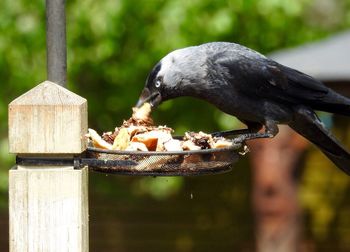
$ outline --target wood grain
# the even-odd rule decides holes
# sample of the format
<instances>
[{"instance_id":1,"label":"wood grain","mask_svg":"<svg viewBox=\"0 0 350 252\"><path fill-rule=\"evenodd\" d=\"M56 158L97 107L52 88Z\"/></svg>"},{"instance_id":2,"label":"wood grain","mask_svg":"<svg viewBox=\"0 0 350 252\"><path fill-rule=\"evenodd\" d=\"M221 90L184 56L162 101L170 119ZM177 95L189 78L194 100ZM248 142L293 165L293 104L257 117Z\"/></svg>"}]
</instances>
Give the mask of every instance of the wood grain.
<instances>
[{"instance_id":1,"label":"wood grain","mask_svg":"<svg viewBox=\"0 0 350 252\"><path fill-rule=\"evenodd\" d=\"M79 170L74 170L73 167L47 167L43 169L32 167L27 167L20 166L9 171L9 188L10 240L10 251L31 251L35 252L42 251L88 251L88 175L87 168Z\"/></svg>"},{"instance_id":2,"label":"wood grain","mask_svg":"<svg viewBox=\"0 0 350 252\"><path fill-rule=\"evenodd\" d=\"M76 169L72 166L17 166L9 171L9 196L10 252L36 251L71 251L84 252L88 250L88 168ZM81 154L86 148L86 142L84 136L87 132L87 100L52 82L45 81L19 97L9 104L9 140L10 152L25 156L38 157L42 156L56 158L72 156L76 154Z\"/></svg>"},{"instance_id":3,"label":"wood grain","mask_svg":"<svg viewBox=\"0 0 350 252\"><path fill-rule=\"evenodd\" d=\"M84 136L87 132L87 100L64 88L50 81L45 81L13 101L9 105L9 149L11 153L33 153L37 154L42 153L80 153L86 149L86 143Z\"/></svg>"}]
</instances>

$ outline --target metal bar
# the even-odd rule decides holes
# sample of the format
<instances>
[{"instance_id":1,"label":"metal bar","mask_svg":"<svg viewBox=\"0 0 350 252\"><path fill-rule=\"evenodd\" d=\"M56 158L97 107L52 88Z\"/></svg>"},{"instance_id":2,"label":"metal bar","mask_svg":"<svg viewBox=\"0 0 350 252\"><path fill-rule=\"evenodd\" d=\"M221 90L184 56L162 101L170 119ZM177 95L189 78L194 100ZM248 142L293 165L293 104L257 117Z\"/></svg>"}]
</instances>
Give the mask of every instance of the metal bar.
<instances>
[{"instance_id":1,"label":"metal bar","mask_svg":"<svg viewBox=\"0 0 350 252\"><path fill-rule=\"evenodd\" d=\"M74 165L74 159L72 158L50 158L30 157L21 157L17 156L16 159L16 164L20 165L35 166L46 166L50 165L59 166L70 166Z\"/></svg>"},{"instance_id":2,"label":"metal bar","mask_svg":"<svg viewBox=\"0 0 350 252\"><path fill-rule=\"evenodd\" d=\"M65 0L46 0L46 36L47 58L47 79L62 86L66 86L66 74L67 70L66 55L66 28L65 5Z\"/></svg>"},{"instance_id":3,"label":"metal bar","mask_svg":"<svg viewBox=\"0 0 350 252\"><path fill-rule=\"evenodd\" d=\"M104 167L128 166L134 166L138 164L135 161L127 160L103 160L92 158L82 158L78 157L74 158L55 158L33 157L22 157L16 156L16 164L26 166L69 166L74 165L75 168L81 168L85 166Z\"/></svg>"}]
</instances>

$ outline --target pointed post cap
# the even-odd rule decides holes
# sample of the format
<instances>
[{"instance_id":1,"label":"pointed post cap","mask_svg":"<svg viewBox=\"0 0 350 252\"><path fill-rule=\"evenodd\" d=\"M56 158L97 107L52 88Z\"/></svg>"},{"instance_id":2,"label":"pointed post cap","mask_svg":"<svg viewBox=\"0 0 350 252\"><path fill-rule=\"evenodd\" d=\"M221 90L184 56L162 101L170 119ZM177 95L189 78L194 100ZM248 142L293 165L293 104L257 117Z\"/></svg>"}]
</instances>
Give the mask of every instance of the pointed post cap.
<instances>
[{"instance_id":1,"label":"pointed post cap","mask_svg":"<svg viewBox=\"0 0 350 252\"><path fill-rule=\"evenodd\" d=\"M87 100L72 92L50 81L44 81L32 89L17 98L10 103L8 107L9 125L9 148L11 153L30 154L77 154L83 152L86 148L86 143L84 136L87 131Z\"/></svg>"}]
</instances>

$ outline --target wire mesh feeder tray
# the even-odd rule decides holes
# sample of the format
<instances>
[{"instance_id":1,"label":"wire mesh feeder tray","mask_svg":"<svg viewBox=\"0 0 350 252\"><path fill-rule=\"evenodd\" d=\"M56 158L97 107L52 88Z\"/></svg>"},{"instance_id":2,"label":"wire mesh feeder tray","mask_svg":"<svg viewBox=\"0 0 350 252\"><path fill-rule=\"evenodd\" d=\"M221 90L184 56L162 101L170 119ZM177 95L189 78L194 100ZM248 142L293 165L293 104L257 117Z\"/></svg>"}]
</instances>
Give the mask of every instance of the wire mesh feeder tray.
<instances>
[{"instance_id":1,"label":"wire mesh feeder tray","mask_svg":"<svg viewBox=\"0 0 350 252\"><path fill-rule=\"evenodd\" d=\"M118 151L108 150L91 147L87 148L87 157L96 159L96 164L89 164L89 168L95 171L106 173L111 173L129 175L170 176L187 176L211 174L215 174L227 172L231 170L234 163L238 161L241 151L246 148L244 143L237 143L233 142L232 146L224 148L186 151L150 151L146 152L138 151Z\"/></svg>"}]
</instances>

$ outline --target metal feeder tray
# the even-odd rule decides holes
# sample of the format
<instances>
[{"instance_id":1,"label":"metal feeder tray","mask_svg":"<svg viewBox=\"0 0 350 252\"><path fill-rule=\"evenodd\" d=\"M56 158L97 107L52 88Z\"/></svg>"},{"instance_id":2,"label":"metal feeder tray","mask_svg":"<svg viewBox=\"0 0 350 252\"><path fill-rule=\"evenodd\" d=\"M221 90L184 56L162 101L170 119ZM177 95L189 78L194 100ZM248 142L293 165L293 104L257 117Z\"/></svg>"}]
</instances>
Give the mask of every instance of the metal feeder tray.
<instances>
[{"instance_id":1,"label":"metal feeder tray","mask_svg":"<svg viewBox=\"0 0 350 252\"><path fill-rule=\"evenodd\" d=\"M240 146L231 146L233 147L217 149L210 149L191 151L161 152L151 151L147 152L133 151L115 151L92 148L88 148L87 153L90 157L95 158L101 161L96 165L89 165L90 168L95 171L107 173L113 173L129 175L173 176L180 176L201 175L227 172L232 169L231 165L237 161L239 157L238 150Z\"/></svg>"},{"instance_id":2,"label":"metal feeder tray","mask_svg":"<svg viewBox=\"0 0 350 252\"><path fill-rule=\"evenodd\" d=\"M81 168L87 166L94 171L119 175L148 176L189 176L211 174L217 174L227 172L232 170L232 165L238 161L239 157L245 150L245 141L253 138L247 137L243 134L232 138L232 146L226 148L208 149L188 151L150 151L146 152L138 151L121 151L101 149L92 147L88 147L86 151L80 156L73 158L47 158L25 157L17 156L16 163L20 165L74 165L75 168ZM229 136L237 131L229 131L225 132L220 132L212 133L213 136Z\"/></svg>"}]
</instances>

